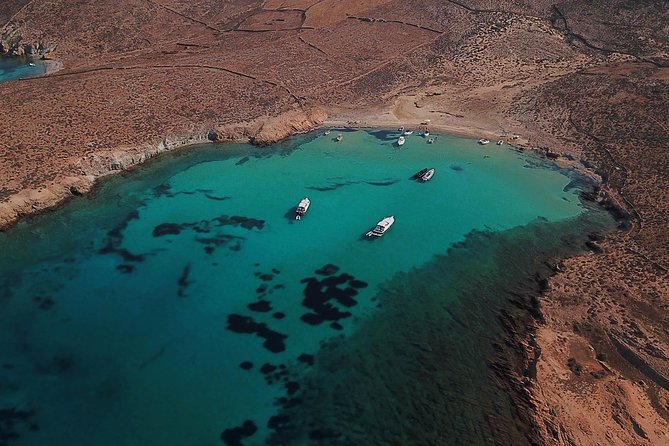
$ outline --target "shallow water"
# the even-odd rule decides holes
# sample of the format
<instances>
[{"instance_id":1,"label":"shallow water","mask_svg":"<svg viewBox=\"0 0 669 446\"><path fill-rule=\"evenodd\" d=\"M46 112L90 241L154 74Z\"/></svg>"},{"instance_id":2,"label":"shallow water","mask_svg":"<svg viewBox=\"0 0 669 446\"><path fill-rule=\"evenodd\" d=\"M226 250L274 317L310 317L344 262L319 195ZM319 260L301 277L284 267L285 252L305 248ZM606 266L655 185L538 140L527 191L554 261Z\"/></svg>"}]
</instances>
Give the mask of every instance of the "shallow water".
<instances>
[{"instance_id":1,"label":"shallow water","mask_svg":"<svg viewBox=\"0 0 669 446\"><path fill-rule=\"evenodd\" d=\"M355 444L493 444L489 417L514 420L508 400L486 366L498 328L494 311L505 305L497 290L523 280L541 256L580 248L571 238L608 227L607 215L583 206L577 195L584 180L531 156L503 148L478 146L473 140L442 136L432 146L414 134L399 151L392 132L347 132L339 144L330 136L308 135L263 150L246 145L210 145L166 157L146 168L108 180L89 198L77 199L54 213L24 223L0 237L0 358L0 444L24 445L123 444L281 444L320 443ZM395 215L396 223L382 239L370 241L361 236L385 215ZM424 166L438 169L433 180L422 185L409 177ZM307 217L294 221L294 206L306 195L313 201ZM437 392L423 384L456 385L462 390ZM439 346L424 346L436 338Z\"/></svg>"},{"instance_id":2,"label":"shallow water","mask_svg":"<svg viewBox=\"0 0 669 446\"><path fill-rule=\"evenodd\" d=\"M39 76L45 73L46 69L45 65L38 61L23 57L8 57L0 56L0 82L15 80L22 78ZM31 67L30 62L35 65Z\"/></svg>"}]
</instances>

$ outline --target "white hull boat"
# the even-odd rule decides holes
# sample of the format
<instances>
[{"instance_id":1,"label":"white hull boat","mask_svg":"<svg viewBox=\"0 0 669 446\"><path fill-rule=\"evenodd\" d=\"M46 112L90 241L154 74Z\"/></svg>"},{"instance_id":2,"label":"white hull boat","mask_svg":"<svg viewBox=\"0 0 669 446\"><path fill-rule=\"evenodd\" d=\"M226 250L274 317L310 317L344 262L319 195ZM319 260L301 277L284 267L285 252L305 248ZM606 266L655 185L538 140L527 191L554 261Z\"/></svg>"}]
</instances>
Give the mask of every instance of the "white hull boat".
<instances>
[{"instance_id":1,"label":"white hull boat","mask_svg":"<svg viewBox=\"0 0 669 446\"><path fill-rule=\"evenodd\" d=\"M400 136L397 141L397 145L401 147L402 146L405 144L405 138L402 136Z\"/></svg>"},{"instance_id":2,"label":"white hull boat","mask_svg":"<svg viewBox=\"0 0 669 446\"><path fill-rule=\"evenodd\" d=\"M490 140L486 139L479 139L478 142L480 145L486 145L490 143Z\"/></svg>"},{"instance_id":3,"label":"white hull boat","mask_svg":"<svg viewBox=\"0 0 669 446\"><path fill-rule=\"evenodd\" d=\"M432 179L435 173L435 169L433 168L429 168L431 169L427 169L419 178L422 182L426 182Z\"/></svg>"},{"instance_id":4,"label":"white hull boat","mask_svg":"<svg viewBox=\"0 0 669 446\"><path fill-rule=\"evenodd\" d=\"M310 206L310 199L305 197L305 198L301 200L296 208L296 215L295 219L300 220L307 212Z\"/></svg>"},{"instance_id":5,"label":"white hull boat","mask_svg":"<svg viewBox=\"0 0 669 446\"><path fill-rule=\"evenodd\" d=\"M378 222L374 229L366 233L366 237L379 237L383 236L386 231L393 225L395 221L394 216L385 217L385 218Z\"/></svg>"}]
</instances>

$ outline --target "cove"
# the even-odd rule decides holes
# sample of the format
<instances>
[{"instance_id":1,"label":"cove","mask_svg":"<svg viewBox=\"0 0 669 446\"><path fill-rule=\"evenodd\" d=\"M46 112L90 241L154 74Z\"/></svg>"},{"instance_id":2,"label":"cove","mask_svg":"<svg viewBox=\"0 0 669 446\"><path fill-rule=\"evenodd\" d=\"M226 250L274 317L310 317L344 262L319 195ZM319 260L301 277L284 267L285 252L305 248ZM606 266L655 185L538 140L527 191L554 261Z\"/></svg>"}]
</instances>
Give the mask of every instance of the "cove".
<instances>
[{"instance_id":1,"label":"cove","mask_svg":"<svg viewBox=\"0 0 669 446\"><path fill-rule=\"evenodd\" d=\"M15 80L22 78L39 76L45 73L46 69L43 63L24 57L8 57L0 55L0 83L8 81ZM30 62L35 65L31 67Z\"/></svg>"},{"instance_id":2,"label":"cove","mask_svg":"<svg viewBox=\"0 0 669 446\"><path fill-rule=\"evenodd\" d=\"M547 259L579 253L589 233L613 230L609 215L579 198L579 193L594 186L576 173L560 169L535 156L503 148L476 145L475 141L440 134L433 145L413 134L400 151L394 144L398 134L386 131L346 131L342 141L314 132L264 149L242 144L207 145L165 156L142 169L121 174L102 183L90 197L75 199L59 210L22 223L0 237L0 389L0 445L285 444L493 444L502 437L523 445L524 431L491 365L504 334L498 314L511 308L508 291L535 286L533 275ZM382 238L370 241L362 235L386 215L395 215L396 223ZM294 221L294 206L307 195L313 203L302 221ZM423 185L410 177L423 167L436 167L436 177Z\"/></svg>"}]
</instances>

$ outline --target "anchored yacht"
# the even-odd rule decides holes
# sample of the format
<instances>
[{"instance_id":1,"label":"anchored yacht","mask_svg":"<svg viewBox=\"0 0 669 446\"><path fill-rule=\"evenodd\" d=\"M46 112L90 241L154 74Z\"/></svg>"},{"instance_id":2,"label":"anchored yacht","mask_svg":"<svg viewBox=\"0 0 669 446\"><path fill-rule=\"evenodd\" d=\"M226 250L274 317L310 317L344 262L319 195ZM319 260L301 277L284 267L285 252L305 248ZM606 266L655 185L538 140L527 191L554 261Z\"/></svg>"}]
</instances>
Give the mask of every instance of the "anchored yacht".
<instances>
[{"instance_id":1,"label":"anchored yacht","mask_svg":"<svg viewBox=\"0 0 669 446\"><path fill-rule=\"evenodd\" d=\"M402 136L400 136L397 141L398 146L401 146L405 144L405 138Z\"/></svg>"},{"instance_id":2,"label":"anchored yacht","mask_svg":"<svg viewBox=\"0 0 669 446\"><path fill-rule=\"evenodd\" d=\"M428 169L424 169L425 171L421 176L420 174L419 179L424 182L431 180L435 173L435 168L432 168Z\"/></svg>"},{"instance_id":3,"label":"anchored yacht","mask_svg":"<svg viewBox=\"0 0 669 446\"><path fill-rule=\"evenodd\" d=\"M380 237L393 225L395 221L394 216L385 217L385 218L378 222L374 229L366 233L366 237Z\"/></svg>"},{"instance_id":4,"label":"anchored yacht","mask_svg":"<svg viewBox=\"0 0 669 446\"><path fill-rule=\"evenodd\" d=\"M310 204L310 199L305 197L305 198L301 200L296 208L296 215L295 219L300 220L307 212L309 208Z\"/></svg>"}]
</instances>

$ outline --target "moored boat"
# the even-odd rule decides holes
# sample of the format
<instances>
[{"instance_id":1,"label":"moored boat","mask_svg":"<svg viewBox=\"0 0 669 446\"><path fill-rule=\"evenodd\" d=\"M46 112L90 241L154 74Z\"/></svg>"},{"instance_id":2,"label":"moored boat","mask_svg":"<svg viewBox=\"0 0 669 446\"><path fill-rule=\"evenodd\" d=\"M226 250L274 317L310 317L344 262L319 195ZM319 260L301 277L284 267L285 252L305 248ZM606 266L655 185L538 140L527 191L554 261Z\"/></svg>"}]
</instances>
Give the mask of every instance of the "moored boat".
<instances>
[{"instance_id":1,"label":"moored boat","mask_svg":"<svg viewBox=\"0 0 669 446\"><path fill-rule=\"evenodd\" d=\"M401 126L403 127L399 127L398 130L400 132L404 132L405 128L406 127Z\"/></svg>"},{"instance_id":2,"label":"moored boat","mask_svg":"<svg viewBox=\"0 0 669 446\"><path fill-rule=\"evenodd\" d=\"M479 138L478 143L482 145L486 145L490 143L490 140L486 139L480 139Z\"/></svg>"},{"instance_id":3,"label":"moored boat","mask_svg":"<svg viewBox=\"0 0 669 446\"><path fill-rule=\"evenodd\" d=\"M405 132L404 130L404 135L408 136L409 135L413 134L413 131L411 130L406 130Z\"/></svg>"},{"instance_id":4,"label":"moored boat","mask_svg":"<svg viewBox=\"0 0 669 446\"><path fill-rule=\"evenodd\" d=\"M503 144L503 140L498 140L496 144L496 145L501 146Z\"/></svg>"},{"instance_id":5,"label":"moored boat","mask_svg":"<svg viewBox=\"0 0 669 446\"><path fill-rule=\"evenodd\" d=\"M339 133L336 138L336 142L337 140L338 142L342 140L343 136L341 133Z\"/></svg>"},{"instance_id":6,"label":"moored boat","mask_svg":"<svg viewBox=\"0 0 669 446\"><path fill-rule=\"evenodd\" d=\"M296 208L296 215L295 219L300 220L307 212L310 206L310 199L305 197L305 198L301 200Z\"/></svg>"},{"instance_id":7,"label":"moored boat","mask_svg":"<svg viewBox=\"0 0 669 446\"><path fill-rule=\"evenodd\" d=\"M414 174L413 177L414 179L418 179L422 177L429 169L428 168L424 168Z\"/></svg>"},{"instance_id":8,"label":"moored boat","mask_svg":"<svg viewBox=\"0 0 669 446\"><path fill-rule=\"evenodd\" d=\"M329 129L325 131L324 134L325 135L329 135L331 132Z\"/></svg>"},{"instance_id":9,"label":"moored boat","mask_svg":"<svg viewBox=\"0 0 669 446\"><path fill-rule=\"evenodd\" d=\"M429 169L425 169L426 171L419 177L421 181L426 182L432 179L435 173L435 168L431 168Z\"/></svg>"},{"instance_id":10,"label":"moored boat","mask_svg":"<svg viewBox=\"0 0 669 446\"><path fill-rule=\"evenodd\" d=\"M380 237L393 225L395 221L394 216L388 216L378 222L374 229L366 233L366 237Z\"/></svg>"},{"instance_id":11,"label":"moored boat","mask_svg":"<svg viewBox=\"0 0 669 446\"><path fill-rule=\"evenodd\" d=\"M435 139L433 136L431 139L430 137L427 141L428 144L430 144L434 143Z\"/></svg>"},{"instance_id":12,"label":"moored boat","mask_svg":"<svg viewBox=\"0 0 669 446\"><path fill-rule=\"evenodd\" d=\"M405 138L402 136L400 136L397 141L398 146L401 146L405 144Z\"/></svg>"}]
</instances>

